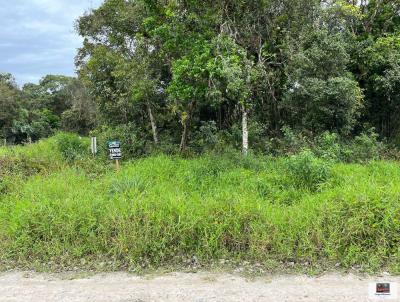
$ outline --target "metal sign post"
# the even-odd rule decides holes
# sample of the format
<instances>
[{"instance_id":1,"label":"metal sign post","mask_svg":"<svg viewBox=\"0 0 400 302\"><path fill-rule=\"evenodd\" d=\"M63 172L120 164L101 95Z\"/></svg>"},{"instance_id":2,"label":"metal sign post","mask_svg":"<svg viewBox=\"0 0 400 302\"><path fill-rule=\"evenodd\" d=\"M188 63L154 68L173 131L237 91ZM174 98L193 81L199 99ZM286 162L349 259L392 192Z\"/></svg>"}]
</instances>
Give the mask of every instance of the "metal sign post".
<instances>
[{"instance_id":1,"label":"metal sign post","mask_svg":"<svg viewBox=\"0 0 400 302\"><path fill-rule=\"evenodd\" d=\"M120 162L119 162L122 158L122 156L121 145L119 141L110 141L109 143L108 141L109 155L111 160L115 160L116 168L118 171L120 168Z\"/></svg>"},{"instance_id":2,"label":"metal sign post","mask_svg":"<svg viewBox=\"0 0 400 302\"><path fill-rule=\"evenodd\" d=\"M96 137L92 137L91 140L91 151L94 158L97 153L97 139Z\"/></svg>"}]
</instances>

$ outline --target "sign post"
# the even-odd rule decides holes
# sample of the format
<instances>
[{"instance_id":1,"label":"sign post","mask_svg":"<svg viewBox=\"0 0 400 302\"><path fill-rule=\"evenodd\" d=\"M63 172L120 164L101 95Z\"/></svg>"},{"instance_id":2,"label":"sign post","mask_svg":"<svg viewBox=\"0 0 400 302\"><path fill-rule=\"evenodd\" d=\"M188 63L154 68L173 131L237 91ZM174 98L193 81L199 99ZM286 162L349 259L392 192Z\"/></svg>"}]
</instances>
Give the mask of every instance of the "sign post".
<instances>
[{"instance_id":1,"label":"sign post","mask_svg":"<svg viewBox=\"0 0 400 302\"><path fill-rule=\"evenodd\" d=\"M118 171L120 168L120 164L119 160L123 159L122 158L121 145L119 141L109 141L108 144L109 151L109 155L111 160L115 160L116 168Z\"/></svg>"},{"instance_id":2,"label":"sign post","mask_svg":"<svg viewBox=\"0 0 400 302\"><path fill-rule=\"evenodd\" d=\"M91 151L94 158L97 153L97 139L96 137L92 137L91 140Z\"/></svg>"}]
</instances>

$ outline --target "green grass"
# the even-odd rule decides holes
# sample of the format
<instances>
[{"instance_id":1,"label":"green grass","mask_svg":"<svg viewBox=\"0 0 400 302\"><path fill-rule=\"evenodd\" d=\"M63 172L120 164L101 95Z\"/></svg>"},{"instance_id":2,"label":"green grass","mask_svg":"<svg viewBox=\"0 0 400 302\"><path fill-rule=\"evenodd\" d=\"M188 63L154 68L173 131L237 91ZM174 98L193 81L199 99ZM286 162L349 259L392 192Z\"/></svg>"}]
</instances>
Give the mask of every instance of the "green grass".
<instances>
[{"instance_id":1,"label":"green grass","mask_svg":"<svg viewBox=\"0 0 400 302\"><path fill-rule=\"evenodd\" d=\"M210 263L220 258L265 263L293 262L332 266L339 261L344 268L358 265L366 270L375 271L385 267L394 272L400 272L400 165L396 162L374 162L365 165L351 164L330 164L317 160L307 165L309 157L277 158L250 157L246 159L234 155L216 156L211 155L188 159L176 157L158 156L125 163L121 171L116 172L101 162L83 158L66 165L51 139L37 145L21 147L3 152L3 159L18 154L34 162L31 158L41 159L47 168L28 174L16 171L3 172L3 178L20 177L17 185L10 185L0 196L0 258L2 262L23 265L38 263L68 267L81 263L105 262L124 268L140 266L157 267L169 264L178 265L195 254L202 263ZM42 151L53 155L42 159ZM304 165L313 170L301 172Z\"/></svg>"}]
</instances>

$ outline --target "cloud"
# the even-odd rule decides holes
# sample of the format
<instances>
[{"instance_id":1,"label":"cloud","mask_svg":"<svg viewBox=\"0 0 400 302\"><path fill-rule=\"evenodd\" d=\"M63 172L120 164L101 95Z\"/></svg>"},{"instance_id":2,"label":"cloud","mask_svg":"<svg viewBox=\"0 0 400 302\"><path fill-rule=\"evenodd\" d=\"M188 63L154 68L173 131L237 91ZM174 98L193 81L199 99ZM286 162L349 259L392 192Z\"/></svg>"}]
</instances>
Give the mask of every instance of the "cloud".
<instances>
[{"instance_id":1,"label":"cloud","mask_svg":"<svg viewBox=\"0 0 400 302\"><path fill-rule=\"evenodd\" d=\"M33 0L32 3L34 5L40 9L41 10L51 15L53 15L57 13L62 11L65 6L65 1L44 0Z\"/></svg>"},{"instance_id":2,"label":"cloud","mask_svg":"<svg viewBox=\"0 0 400 302\"><path fill-rule=\"evenodd\" d=\"M12 1L4 1L0 7L0 72L10 72L16 77L17 82L21 85L27 82L36 82L42 77L48 74L55 74L74 75L74 59L77 48L81 46L82 40L74 31L73 24L78 17L91 8L101 4L102 0L16 0Z\"/></svg>"},{"instance_id":3,"label":"cloud","mask_svg":"<svg viewBox=\"0 0 400 302\"><path fill-rule=\"evenodd\" d=\"M52 33L62 33L65 29L65 25L63 24L58 24L48 20L33 20L24 24L21 24L26 30L35 32L36 34L39 33L49 34Z\"/></svg>"}]
</instances>

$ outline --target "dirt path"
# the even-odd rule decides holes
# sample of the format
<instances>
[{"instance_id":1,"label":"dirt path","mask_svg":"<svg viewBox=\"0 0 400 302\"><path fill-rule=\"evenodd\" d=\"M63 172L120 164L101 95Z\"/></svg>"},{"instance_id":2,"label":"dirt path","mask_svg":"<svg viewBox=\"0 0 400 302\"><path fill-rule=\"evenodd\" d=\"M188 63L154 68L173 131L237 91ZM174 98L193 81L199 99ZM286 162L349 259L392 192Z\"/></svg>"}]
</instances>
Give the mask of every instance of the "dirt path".
<instances>
[{"instance_id":1,"label":"dirt path","mask_svg":"<svg viewBox=\"0 0 400 302\"><path fill-rule=\"evenodd\" d=\"M316 278L312 278L304 276L273 276L248 280L240 276L227 274L199 273L176 273L154 277L139 277L122 273L103 274L71 280L65 279L66 275L53 275L17 272L0 274L0 302L7 302L87 302L140 302L161 301L204 302L209 301L234 302L257 301L280 302L319 301L324 302L335 301L346 302L355 301L359 302L370 301L368 297L368 286L371 281L384 281L400 282L400 277L391 277L363 278L352 275L345 275L331 274Z\"/></svg>"}]
</instances>

